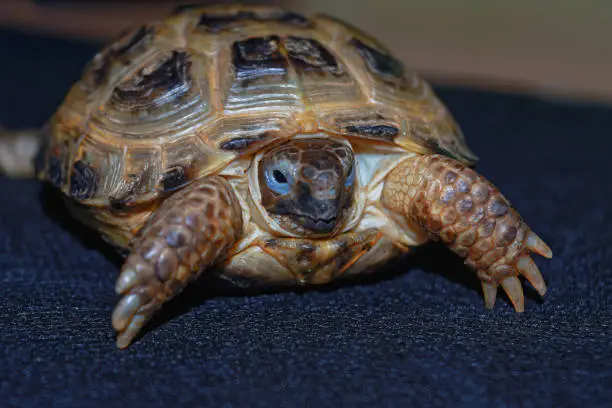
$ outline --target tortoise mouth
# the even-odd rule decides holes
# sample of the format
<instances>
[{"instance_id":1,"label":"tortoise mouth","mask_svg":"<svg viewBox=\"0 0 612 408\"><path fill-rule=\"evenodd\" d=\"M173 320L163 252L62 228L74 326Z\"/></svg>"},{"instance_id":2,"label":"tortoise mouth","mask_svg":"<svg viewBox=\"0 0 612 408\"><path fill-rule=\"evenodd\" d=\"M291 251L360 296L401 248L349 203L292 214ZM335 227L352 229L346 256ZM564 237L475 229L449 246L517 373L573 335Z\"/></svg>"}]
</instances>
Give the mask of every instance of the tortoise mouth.
<instances>
[{"instance_id":1,"label":"tortoise mouth","mask_svg":"<svg viewBox=\"0 0 612 408\"><path fill-rule=\"evenodd\" d=\"M298 215L294 216L301 225L306 229L319 234L328 233L332 232L337 226L338 217L334 216L330 218L325 219L315 218L305 215Z\"/></svg>"}]
</instances>

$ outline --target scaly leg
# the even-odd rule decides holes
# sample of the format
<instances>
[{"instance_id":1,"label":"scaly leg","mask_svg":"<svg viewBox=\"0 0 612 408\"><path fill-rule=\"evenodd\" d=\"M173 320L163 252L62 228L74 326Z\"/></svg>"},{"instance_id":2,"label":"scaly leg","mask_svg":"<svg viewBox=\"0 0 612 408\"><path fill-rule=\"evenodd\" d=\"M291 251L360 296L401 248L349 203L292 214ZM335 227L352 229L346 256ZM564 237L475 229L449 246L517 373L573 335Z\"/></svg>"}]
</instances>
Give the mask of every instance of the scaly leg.
<instances>
[{"instance_id":1,"label":"scaly leg","mask_svg":"<svg viewBox=\"0 0 612 408\"><path fill-rule=\"evenodd\" d=\"M520 216L493 185L477 173L462 163L440 155L414 157L402 162L388 176L383 193L383 203L387 208L404 216L408 221L425 229L433 240L440 240L461 257L465 258L465 263L476 271L481 281L486 305L489 309L494 306L499 284L505 290L517 312L524 311L524 299L522 287L518 277L520 273L531 283L542 297L546 291L546 284L531 257L531 252L535 252L547 258L552 258L552 251L523 221Z\"/></svg>"},{"instance_id":2,"label":"scaly leg","mask_svg":"<svg viewBox=\"0 0 612 408\"><path fill-rule=\"evenodd\" d=\"M193 183L166 200L151 217L132 245L131 252L124 265L116 284L116 292L123 296L116 306L112 318L113 327L118 332L117 345L120 349L127 347L144 326L161 306L179 293L204 270L212 266L223 257L239 237L242 231L242 216L237 198L225 179L216 175Z\"/></svg>"},{"instance_id":3,"label":"scaly leg","mask_svg":"<svg viewBox=\"0 0 612 408\"><path fill-rule=\"evenodd\" d=\"M40 131L32 129L16 131L8 131L0 127L0 173L14 178L33 178L35 175L35 157L39 149L42 142Z\"/></svg>"}]
</instances>

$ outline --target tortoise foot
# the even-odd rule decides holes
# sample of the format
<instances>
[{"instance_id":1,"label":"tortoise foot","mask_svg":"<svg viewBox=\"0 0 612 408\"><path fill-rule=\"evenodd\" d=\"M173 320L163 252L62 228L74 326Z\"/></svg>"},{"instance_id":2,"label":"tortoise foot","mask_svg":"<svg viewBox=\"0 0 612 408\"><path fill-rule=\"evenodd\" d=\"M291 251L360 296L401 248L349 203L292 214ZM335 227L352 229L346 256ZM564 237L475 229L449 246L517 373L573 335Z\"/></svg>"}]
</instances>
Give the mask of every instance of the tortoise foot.
<instances>
[{"instance_id":1,"label":"tortoise foot","mask_svg":"<svg viewBox=\"0 0 612 408\"><path fill-rule=\"evenodd\" d=\"M406 160L390 173L385 186L383 201L388 208L401 214L409 221L423 228L433 240L438 240L446 244L451 250L464 259L466 264L478 273L481 280L486 306L490 308L495 304L497 289L500 285L508 295L517 312L524 311L524 295L518 275L524 276L542 296L547 290L541 274L531 257L532 251L550 259L553 252L528 226L495 186L466 165L447 157L432 155Z\"/></svg>"}]
</instances>

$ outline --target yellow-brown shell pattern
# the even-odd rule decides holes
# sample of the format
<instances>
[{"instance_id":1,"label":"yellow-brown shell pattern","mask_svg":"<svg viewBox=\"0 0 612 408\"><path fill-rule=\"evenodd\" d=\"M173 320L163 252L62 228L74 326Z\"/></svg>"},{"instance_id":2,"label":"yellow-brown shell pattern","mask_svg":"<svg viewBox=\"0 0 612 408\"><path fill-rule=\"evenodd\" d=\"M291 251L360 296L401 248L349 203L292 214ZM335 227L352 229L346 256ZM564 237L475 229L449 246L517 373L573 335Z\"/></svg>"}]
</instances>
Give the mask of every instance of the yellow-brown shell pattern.
<instances>
[{"instance_id":1,"label":"yellow-brown shell pattern","mask_svg":"<svg viewBox=\"0 0 612 408\"><path fill-rule=\"evenodd\" d=\"M126 33L95 56L52 119L48 131L47 147L42 158L40 175L76 200L89 205L125 208L180 188L194 180L219 171L238 156L248 154L298 133L326 132L398 145L419 153L442 152L470 164L475 160L454 120L426 83L396 59L378 42L355 28L328 16L318 15L308 17L276 7L195 7L182 7L164 21L152 23Z\"/></svg>"}]
</instances>

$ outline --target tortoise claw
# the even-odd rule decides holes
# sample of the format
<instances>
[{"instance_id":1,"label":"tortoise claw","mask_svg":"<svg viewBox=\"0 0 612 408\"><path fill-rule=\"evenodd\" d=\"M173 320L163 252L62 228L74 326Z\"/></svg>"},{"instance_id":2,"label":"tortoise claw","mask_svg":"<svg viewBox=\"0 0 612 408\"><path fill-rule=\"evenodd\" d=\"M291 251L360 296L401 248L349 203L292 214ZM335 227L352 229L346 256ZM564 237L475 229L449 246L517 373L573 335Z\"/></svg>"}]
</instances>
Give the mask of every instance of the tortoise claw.
<instances>
[{"instance_id":1,"label":"tortoise claw","mask_svg":"<svg viewBox=\"0 0 612 408\"><path fill-rule=\"evenodd\" d=\"M550 248L545 242L532 231L529 231L528 235L525 241L525 245L529 250L538 254L550 260L553 256L552 250Z\"/></svg>"},{"instance_id":2,"label":"tortoise claw","mask_svg":"<svg viewBox=\"0 0 612 408\"><path fill-rule=\"evenodd\" d=\"M523 291L520 280L515 276L511 276L504 279L501 283L501 285L504 290L512 303L516 311L520 313L524 312L524 298Z\"/></svg>"},{"instance_id":3,"label":"tortoise claw","mask_svg":"<svg viewBox=\"0 0 612 408\"><path fill-rule=\"evenodd\" d=\"M138 285L143 283L143 275L138 273L134 268L129 267L125 267L121 272L116 282L115 291L117 295L125 294L134 287Z\"/></svg>"},{"instance_id":4,"label":"tortoise claw","mask_svg":"<svg viewBox=\"0 0 612 408\"><path fill-rule=\"evenodd\" d=\"M125 349L130 345L134 338L141 330L149 319L151 317L140 315L134 315L129 324L124 331L118 333L116 343L117 348L121 349Z\"/></svg>"},{"instance_id":5,"label":"tortoise claw","mask_svg":"<svg viewBox=\"0 0 612 408\"><path fill-rule=\"evenodd\" d=\"M113 312L112 321L113 328L118 331L123 331L128 325L135 314L143 303L140 294L128 294L121 299L116 306Z\"/></svg>"},{"instance_id":6,"label":"tortoise claw","mask_svg":"<svg viewBox=\"0 0 612 408\"><path fill-rule=\"evenodd\" d=\"M547 290L547 287L541 274L537 266L529 254L523 254L516 263L516 268L517 272L525 277L537 291L540 296L544 296ZM504 278L500 283L502 287L508 296L514 307L517 312L524 312L524 295L521 283L518 277L512 275ZM496 300L497 290L499 285L493 281L488 281L482 280L481 282L485 305L489 309L493 308Z\"/></svg>"},{"instance_id":7,"label":"tortoise claw","mask_svg":"<svg viewBox=\"0 0 612 408\"><path fill-rule=\"evenodd\" d=\"M536 289L540 296L544 296L547 290L547 287L541 274L538 268L535 263L531 257L526 255L526 256L521 257L517 263L517 267L520 273L530 282L532 286Z\"/></svg>"},{"instance_id":8,"label":"tortoise claw","mask_svg":"<svg viewBox=\"0 0 612 408\"><path fill-rule=\"evenodd\" d=\"M540 296L544 296L547 291L547 286L537 266L531 256L533 252L549 259L552 258L552 251L543 241L524 224L522 228L528 228L523 243L525 249L518 254L503 258L499 261L489 266L488 270L481 270L479 274L482 280L484 298L486 307L491 308L495 302L494 289L501 285L513 305L516 312L524 312L524 295L522 286L519 276L523 275L528 282L534 287ZM497 274L496 271L510 271L510 274Z\"/></svg>"},{"instance_id":9,"label":"tortoise claw","mask_svg":"<svg viewBox=\"0 0 612 408\"><path fill-rule=\"evenodd\" d=\"M481 281L482 288L485 302L485 307L491 310L494 306L496 301L497 291L497 285Z\"/></svg>"},{"instance_id":10,"label":"tortoise claw","mask_svg":"<svg viewBox=\"0 0 612 408\"><path fill-rule=\"evenodd\" d=\"M112 323L113 327L117 333L117 347L122 349L127 347L133 340L157 310L161 307L162 303L155 294L160 291L156 288L137 287L122 297L115 307L112 316Z\"/></svg>"}]
</instances>

